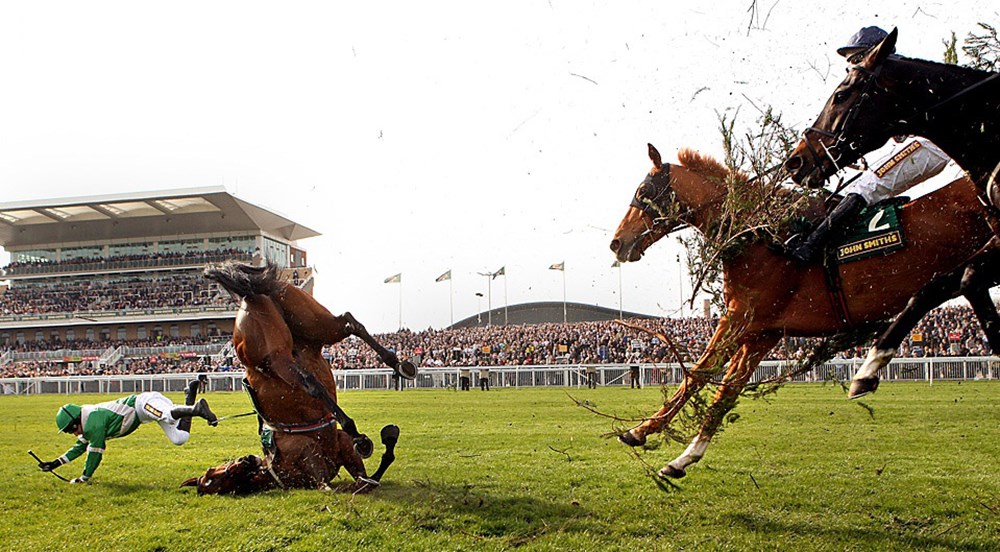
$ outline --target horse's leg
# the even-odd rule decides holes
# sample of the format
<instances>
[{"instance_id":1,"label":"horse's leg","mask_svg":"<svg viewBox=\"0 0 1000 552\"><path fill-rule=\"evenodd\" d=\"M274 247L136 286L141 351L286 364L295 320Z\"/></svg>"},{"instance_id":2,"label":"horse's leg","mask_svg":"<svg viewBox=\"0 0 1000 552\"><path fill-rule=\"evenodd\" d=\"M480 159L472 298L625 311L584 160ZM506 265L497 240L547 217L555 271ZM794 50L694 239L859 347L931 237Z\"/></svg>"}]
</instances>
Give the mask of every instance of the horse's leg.
<instances>
[{"instance_id":1,"label":"horse's leg","mask_svg":"<svg viewBox=\"0 0 1000 552\"><path fill-rule=\"evenodd\" d=\"M686 403L704 387L713 372L725 359L730 357L737 348L735 336L730 335L732 317L727 315L721 318L714 333L702 355L691 370L686 374L683 381L673 395L656 414L618 437L621 442L633 447L644 445L648 434L660 432L679 413Z\"/></svg>"},{"instance_id":2,"label":"horse's leg","mask_svg":"<svg viewBox=\"0 0 1000 552\"><path fill-rule=\"evenodd\" d=\"M932 309L957 295L964 270L963 268L936 277L911 297L904 309L876 341L861 367L852 379L848 398L855 399L873 392L877 389L879 382L878 371L892 360L899 346L923 317Z\"/></svg>"},{"instance_id":3,"label":"horse's leg","mask_svg":"<svg viewBox=\"0 0 1000 552\"><path fill-rule=\"evenodd\" d=\"M374 450L373 442L364 434L360 433L355 423L329 394L320 380L313 374L295 363L294 367L301 380L303 388L311 396L323 402L334 416L345 432L351 436L354 442L354 448L362 458L369 458Z\"/></svg>"},{"instance_id":4,"label":"horse's leg","mask_svg":"<svg viewBox=\"0 0 1000 552\"><path fill-rule=\"evenodd\" d=\"M338 404L323 383L317 376L299 364L289 351L279 350L269 354L261 365L262 369L268 371L290 386L300 386L310 396L322 402L333 415L335 419L348 434L354 439L355 447L360 455L364 458L370 457L374 449L372 441L365 435L360 433L355 423Z\"/></svg>"},{"instance_id":5,"label":"horse's leg","mask_svg":"<svg viewBox=\"0 0 1000 552\"><path fill-rule=\"evenodd\" d=\"M994 355L1000 354L1000 315L989 294L989 288L1000 283L1000 238L993 237L987 250L976 256L973 263L966 269L961 281L961 292L969 302L990 345L991 351Z\"/></svg>"},{"instance_id":6,"label":"horse's leg","mask_svg":"<svg viewBox=\"0 0 1000 552\"><path fill-rule=\"evenodd\" d=\"M417 369L409 360L400 361L395 353L388 350L379 343L369 334L364 326L349 312L345 312L341 317L346 323L346 328L351 334L360 338L376 352L382 362L393 369L401 377L411 380L415 378L417 374Z\"/></svg>"},{"instance_id":7,"label":"horse's leg","mask_svg":"<svg viewBox=\"0 0 1000 552\"><path fill-rule=\"evenodd\" d=\"M978 286L965 291L964 296L968 301L982 328L990 346L991 352L995 355L1000 354L1000 315L989 294L989 288Z\"/></svg>"},{"instance_id":8,"label":"horse's leg","mask_svg":"<svg viewBox=\"0 0 1000 552\"><path fill-rule=\"evenodd\" d=\"M301 341L326 344L338 343L350 335L358 336L377 353L381 361L405 378L412 379L416 377L416 368L409 362L400 362L397 355L381 346L353 316L349 311L337 317L305 292L293 286L284 286L281 292L273 297L281 307L285 319L297 342Z\"/></svg>"},{"instance_id":9,"label":"horse's leg","mask_svg":"<svg viewBox=\"0 0 1000 552\"><path fill-rule=\"evenodd\" d=\"M875 343L862 366L853 378L848 397L855 399L875 391L879 383L878 371L891 361L903 340L929 311L945 301L962 294L968 299L989 341L994 354L1000 350L1000 317L988 294L988 288L997 284L1000 274L997 269L1000 264L1000 239L994 237L964 266L934 278L911 298L905 308Z\"/></svg>"},{"instance_id":10,"label":"horse's leg","mask_svg":"<svg viewBox=\"0 0 1000 552\"><path fill-rule=\"evenodd\" d=\"M662 477L679 478L686 476L686 467L699 461L704 455L711 440L720 427L726 415L736 404L740 393L765 355L770 351L779 340L781 336L768 334L759 336L743 345L731 359L729 368L716 394L698 434L682 454L662 468L659 473Z\"/></svg>"},{"instance_id":11,"label":"horse's leg","mask_svg":"<svg viewBox=\"0 0 1000 552\"><path fill-rule=\"evenodd\" d=\"M385 472L395 459L394 453L394 449L397 443L400 432L398 426L392 425L387 425L382 428L380 435L382 442L386 449L381 458L380 464L377 470L371 477L376 481L380 481Z\"/></svg>"}]
</instances>

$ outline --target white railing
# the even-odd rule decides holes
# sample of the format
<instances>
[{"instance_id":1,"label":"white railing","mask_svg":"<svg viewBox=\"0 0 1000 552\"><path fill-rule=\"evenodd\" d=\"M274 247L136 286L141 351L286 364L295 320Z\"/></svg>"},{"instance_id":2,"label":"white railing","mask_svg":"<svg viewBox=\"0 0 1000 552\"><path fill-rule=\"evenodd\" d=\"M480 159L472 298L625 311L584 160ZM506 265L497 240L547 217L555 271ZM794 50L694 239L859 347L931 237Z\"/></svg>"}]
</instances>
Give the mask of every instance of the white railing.
<instances>
[{"instance_id":1,"label":"white railing","mask_svg":"<svg viewBox=\"0 0 1000 552\"><path fill-rule=\"evenodd\" d=\"M198 374L172 374L114 375L17 378L0 378L0 390L4 394L66 394L89 393L121 394L151 391L168 392L183 392L187 383ZM882 382L903 381L970 380L1000 380L1000 360L995 357L940 357L896 359L882 373ZM489 366L490 387L581 387L586 385L587 365L565 364L537 366ZM390 369L337 370L333 371L339 391L394 389L396 382ZM444 367L440 368L422 368L415 381L400 380L399 384L402 389L431 389L458 387L461 370L469 369L472 388L478 386L478 367ZM828 362L809 372L793 378L797 382L845 381L853 377L862 361L855 359ZM639 381L643 386L679 383L683 377L681 366L672 364L643 364L639 366ZM631 386L630 366L625 364L593 365L598 386ZM241 391L243 371L233 372L212 372L208 374L210 391ZM767 361L757 368L751 382L761 382L787 372L794 365L781 361Z\"/></svg>"}]
</instances>

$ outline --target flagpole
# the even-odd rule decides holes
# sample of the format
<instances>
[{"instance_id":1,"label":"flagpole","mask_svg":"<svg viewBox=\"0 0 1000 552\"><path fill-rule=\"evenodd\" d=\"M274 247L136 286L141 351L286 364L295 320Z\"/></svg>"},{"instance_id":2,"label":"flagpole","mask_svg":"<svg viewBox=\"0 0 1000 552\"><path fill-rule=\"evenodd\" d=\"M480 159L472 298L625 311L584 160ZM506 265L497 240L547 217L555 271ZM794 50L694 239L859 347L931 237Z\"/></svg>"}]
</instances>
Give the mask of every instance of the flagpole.
<instances>
[{"instance_id":1,"label":"flagpole","mask_svg":"<svg viewBox=\"0 0 1000 552\"><path fill-rule=\"evenodd\" d=\"M564 324L567 323L567 316L566 293L566 275L565 264L562 271L563 275L563 292L564 298L563 302Z\"/></svg>"},{"instance_id":2,"label":"flagpole","mask_svg":"<svg viewBox=\"0 0 1000 552\"><path fill-rule=\"evenodd\" d=\"M398 311L399 317L399 330L401 331L403 326L402 325L402 309L403 303L402 284L400 278L399 285L399 307Z\"/></svg>"},{"instance_id":3,"label":"flagpole","mask_svg":"<svg viewBox=\"0 0 1000 552\"><path fill-rule=\"evenodd\" d=\"M678 253L677 258L679 278L679 288L680 310L680 315L682 319L684 316L684 304L683 281L683 272L680 255Z\"/></svg>"},{"instance_id":4,"label":"flagpole","mask_svg":"<svg viewBox=\"0 0 1000 552\"><path fill-rule=\"evenodd\" d=\"M504 271L504 325L506 326L509 324L508 319L508 310L507 287L507 283L506 274Z\"/></svg>"},{"instance_id":5,"label":"flagpole","mask_svg":"<svg viewBox=\"0 0 1000 552\"><path fill-rule=\"evenodd\" d=\"M453 291L453 280L449 276L449 285L450 307L450 325L453 326L454 324L454 311L453 298L454 300Z\"/></svg>"}]
</instances>

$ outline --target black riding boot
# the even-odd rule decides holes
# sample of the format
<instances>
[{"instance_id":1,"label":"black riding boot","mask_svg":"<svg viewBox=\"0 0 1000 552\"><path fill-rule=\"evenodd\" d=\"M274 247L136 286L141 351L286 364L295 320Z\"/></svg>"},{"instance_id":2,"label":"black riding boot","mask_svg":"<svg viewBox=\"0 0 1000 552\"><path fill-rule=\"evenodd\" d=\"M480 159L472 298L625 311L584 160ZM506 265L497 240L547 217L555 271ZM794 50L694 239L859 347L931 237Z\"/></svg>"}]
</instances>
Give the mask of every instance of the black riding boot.
<instances>
[{"instance_id":1,"label":"black riding boot","mask_svg":"<svg viewBox=\"0 0 1000 552\"><path fill-rule=\"evenodd\" d=\"M823 249L831 233L839 228L846 222L867 206L867 201L859 194L851 193L846 196L811 233L806 239L789 251L789 255L794 259L803 263L808 263Z\"/></svg>"},{"instance_id":2,"label":"black riding boot","mask_svg":"<svg viewBox=\"0 0 1000 552\"><path fill-rule=\"evenodd\" d=\"M181 421L185 419L190 420L191 417L196 416L206 419L209 425L214 426L217 424L217 417L210 409L205 399L201 399L193 406L188 406L176 407L171 410L172 417Z\"/></svg>"},{"instance_id":3,"label":"black riding boot","mask_svg":"<svg viewBox=\"0 0 1000 552\"><path fill-rule=\"evenodd\" d=\"M185 405L192 406L195 404L198 391L201 383L196 379L189 383L186 390L185 401ZM185 417L180 419L177 428L182 431L190 432L191 424L191 417Z\"/></svg>"}]
</instances>

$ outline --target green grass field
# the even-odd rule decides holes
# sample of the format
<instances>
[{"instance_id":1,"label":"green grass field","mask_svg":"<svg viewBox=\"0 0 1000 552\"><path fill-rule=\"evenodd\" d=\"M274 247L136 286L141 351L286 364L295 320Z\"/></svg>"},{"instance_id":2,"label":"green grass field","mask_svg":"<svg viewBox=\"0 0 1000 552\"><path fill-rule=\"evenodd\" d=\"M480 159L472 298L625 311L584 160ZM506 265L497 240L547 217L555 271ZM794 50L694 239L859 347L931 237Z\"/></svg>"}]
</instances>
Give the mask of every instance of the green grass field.
<instances>
[{"instance_id":1,"label":"green grass field","mask_svg":"<svg viewBox=\"0 0 1000 552\"><path fill-rule=\"evenodd\" d=\"M371 436L385 423L396 423L403 429L395 463L377 492L357 496L308 490L274 491L251 497L198 497L192 488L179 489L179 482L227 459L258 452L254 418L240 418L211 429L198 419L188 445L173 447L155 425L146 425L127 438L111 441L92 485L69 485L38 469L26 452L30 448L45 460L56 457L72 444L72 437L56 433L53 418L58 405L68 401L95 403L114 396L0 396L0 415L7 433L0 444L0 512L0 548L19 551L70 549L113 550L643 550L1000 550L1000 382L887 384L865 402L874 412L846 400L839 385L789 385L768 402L744 400L737 409L742 417L718 436L706 456L672 492L661 491L647 475L643 461L658 468L682 451L682 445L667 442L634 458L626 447L601 436L612 428L610 422L575 405L570 396L585 399L604 412L627 416L653 413L661 401L660 389L496 389L487 393L443 390L342 393L341 404ZM220 417L249 410L244 395L213 393L206 396ZM57 470L67 478L80 475L83 458Z\"/></svg>"}]
</instances>

